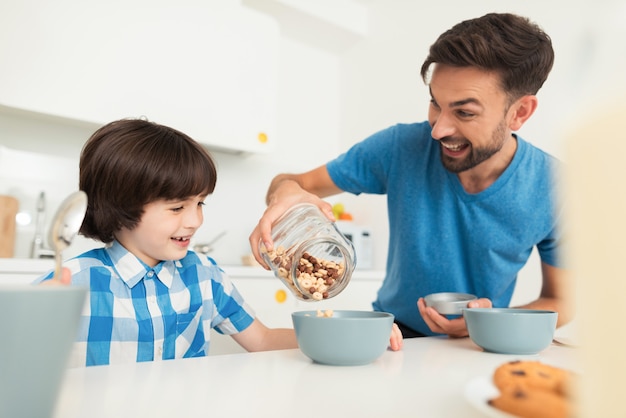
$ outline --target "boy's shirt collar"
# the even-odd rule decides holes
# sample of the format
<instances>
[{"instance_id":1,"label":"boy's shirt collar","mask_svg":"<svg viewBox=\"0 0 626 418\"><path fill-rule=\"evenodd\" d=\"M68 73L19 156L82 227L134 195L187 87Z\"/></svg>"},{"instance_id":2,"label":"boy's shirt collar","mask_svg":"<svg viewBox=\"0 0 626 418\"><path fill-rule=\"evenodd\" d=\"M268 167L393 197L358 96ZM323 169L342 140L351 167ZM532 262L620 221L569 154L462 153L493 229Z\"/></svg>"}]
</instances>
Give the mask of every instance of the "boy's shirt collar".
<instances>
[{"instance_id":1,"label":"boy's shirt collar","mask_svg":"<svg viewBox=\"0 0 626 418\"><path fill-rule=\"evenodd\" d=\"M126 283L129 288L133 287L142 280L151 272L154 272L159 280L167 287L171 288L176 269L177 263L180 264L179 262L170 260L162 261L152 268L147 265L121 245L118 241L114 241L105 248L120 278Z\"/></svg>"}]
</instances>

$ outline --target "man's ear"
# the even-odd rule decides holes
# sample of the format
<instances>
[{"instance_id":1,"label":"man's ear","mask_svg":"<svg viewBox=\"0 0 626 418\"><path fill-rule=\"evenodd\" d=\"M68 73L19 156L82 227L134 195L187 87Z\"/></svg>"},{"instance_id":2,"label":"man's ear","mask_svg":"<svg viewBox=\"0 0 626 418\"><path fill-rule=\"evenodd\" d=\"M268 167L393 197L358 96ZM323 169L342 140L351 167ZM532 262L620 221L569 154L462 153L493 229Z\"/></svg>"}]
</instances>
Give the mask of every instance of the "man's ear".
<instances>
[{"instance_id":1,"label":"man's ear","mask_svg":"<svg viewBox=\"0 0 626 418\"><path fill-rule=\"evenodd\" d=\"M537 107L538 101L536 95L524 95L515 102L513 104L509 110L509 128L511 131L515 131L519 130L535 111Z\"/></svg>"}]
</instances>

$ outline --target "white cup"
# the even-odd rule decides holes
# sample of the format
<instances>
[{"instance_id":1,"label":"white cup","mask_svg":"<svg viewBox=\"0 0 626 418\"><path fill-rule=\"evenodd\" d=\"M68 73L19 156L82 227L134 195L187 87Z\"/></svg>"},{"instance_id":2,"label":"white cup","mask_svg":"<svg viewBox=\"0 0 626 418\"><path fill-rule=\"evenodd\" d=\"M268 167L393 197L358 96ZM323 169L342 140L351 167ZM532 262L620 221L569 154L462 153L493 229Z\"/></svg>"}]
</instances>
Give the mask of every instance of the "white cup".
<instances>
[{"instance_id":1,"label":"white cup","mask_svg":"<svg viewBox=\"0 0 626 418\"><path fill-rule=\"evenodd\" d=\"M48 418L53 416L55 406L66 368L72 345L76 338L78 323L87 293L87 288L63 286L6 285L0 287L0 417L22 418Z\"/></svg>"}]
</instances>

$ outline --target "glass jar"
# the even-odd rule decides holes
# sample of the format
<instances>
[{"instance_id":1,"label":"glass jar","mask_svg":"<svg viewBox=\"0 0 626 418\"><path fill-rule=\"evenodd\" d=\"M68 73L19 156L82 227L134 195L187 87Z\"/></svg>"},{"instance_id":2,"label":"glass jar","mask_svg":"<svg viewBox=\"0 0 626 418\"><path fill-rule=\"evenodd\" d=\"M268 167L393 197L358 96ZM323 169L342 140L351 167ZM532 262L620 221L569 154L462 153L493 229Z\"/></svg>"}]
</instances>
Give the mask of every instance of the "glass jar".
<instances>
[{"instance_id":1,"label":"glass jar","mask_svg":"<svg viewBox=\"0 0 626 418\"><path fill-rule=\"evenodd\" d=\"M350 280L356 264L356 257L353 245L321 211L317 206L310 204L298 204L291 208L275 221L272 227L273 250L269 252L260 244L261 255L277 277L288 287L297 298L304 301L317 301L334 297L346 287Z\"/></svg>"}]
</instances>

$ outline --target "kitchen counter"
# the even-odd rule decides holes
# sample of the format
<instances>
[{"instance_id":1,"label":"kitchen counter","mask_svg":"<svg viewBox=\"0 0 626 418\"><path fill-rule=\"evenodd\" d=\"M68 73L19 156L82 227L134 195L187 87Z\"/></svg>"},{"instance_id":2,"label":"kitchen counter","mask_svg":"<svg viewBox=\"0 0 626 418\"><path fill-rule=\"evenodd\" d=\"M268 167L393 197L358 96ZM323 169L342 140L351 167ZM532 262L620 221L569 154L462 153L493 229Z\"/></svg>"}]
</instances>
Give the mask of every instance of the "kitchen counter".
<instances>
[{"instance_id":1,"label":"kitchen counter","mask_svg":"<svg viewBox=\"0 0 626 418\"><path fill-rule=\"evenodd\" d=\"M12 274L39 275L44 273L54 268L54 259L32 259L10 258L0 258L0 273L4 275ZM273 273L258 266L228 265L220 265L223 270L232 278L247 278L251 277L268 278L274 278ZM374 280L380 281L384 276L384 271L376 270L361 270L357 269L353 274L352 279L369 281Z\"/></svg>"},{"instance_id":2,"label":"kitchen counter","mask_svg":"<svg viewBox=\"0 0 626 418\"><path fill-rule=\"evenodd\" d=\"M251 277L258 277L275 278L273 273L257 266L247 266L225 265L220 265L225 272L232 278ZM357 269L353 272L351 280L364 281L380 281L385 277L385 272L381 270L361 270Z\"/></svg>"},{"instance_id":3,"label":"kitchen counter","mask_svg":"<svg viewBox=\"0 0 626 418\"><path fill-rule=\"evenodd\" d=\"M577 371L577 349L552 345L538 355L528 356L503 355L484 352L467 338L428 337L405 340L404 349L398 352L387 351L375 362L364 366L338 367L315 364L297 349L267 352L221 355L200 358L69 369L62 386L55 417L60 418L89 417L93 418L126 417L218 416L241 417L269 416L276 417L361 417L465 417L505 416L484 403L492 389L489 379L495 368L505 362L516 359L532 359Z\"/></svg>"},{"instance_id":4,"label":"kitchen counter","mask_svg":"<svg viewBox=\"0 0 626 418\"><path fill-rule=\"evenodd\" d=\"M54 261L52 258L48 259L33 259L11 258L0 258L0 272L6 274L10 273L23 274L32 274L30 273L38 274L42 272L45 272L54 268Z\"/></svg>"}]
</instances>

